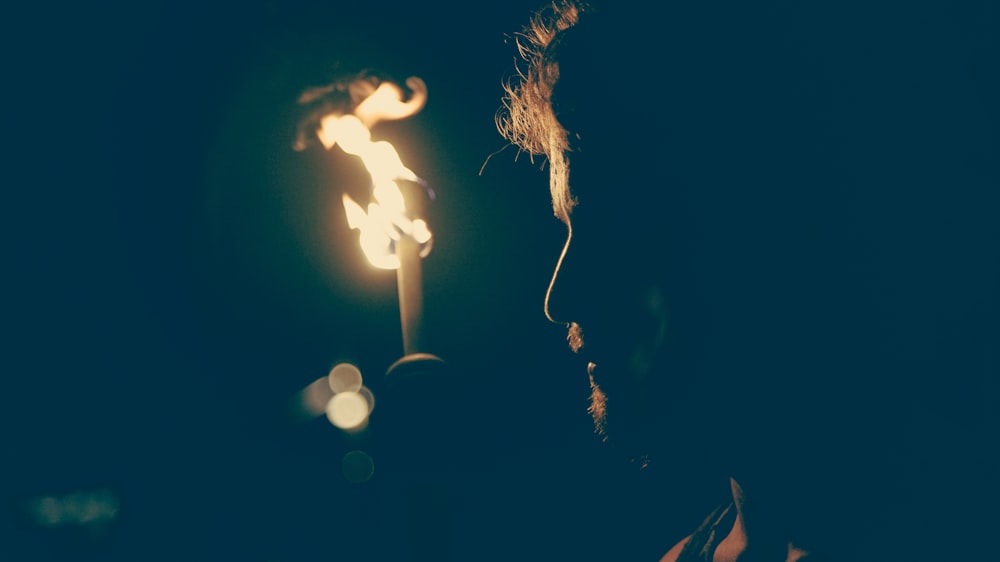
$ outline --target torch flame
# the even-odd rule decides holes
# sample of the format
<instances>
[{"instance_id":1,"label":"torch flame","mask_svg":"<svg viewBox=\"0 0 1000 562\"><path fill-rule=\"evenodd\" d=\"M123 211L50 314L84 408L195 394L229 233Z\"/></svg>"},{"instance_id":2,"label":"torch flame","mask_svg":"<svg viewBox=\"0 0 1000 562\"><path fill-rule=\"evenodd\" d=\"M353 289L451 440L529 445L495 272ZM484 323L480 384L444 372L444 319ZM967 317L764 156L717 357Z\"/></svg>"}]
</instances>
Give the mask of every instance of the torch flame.
<instances>
[{"instance_id":1,"label":"torch flame","mask_svg":"<svg viewBox=\"0 0 1000 562\"><path fill-rule=\"evenodd\" d=\"M400 264L398 256L393 252L393 241L399 239L399 234L387 216L378 205L374 203L370 204L367 212L349 196L345 194L343 200L349 227L360 231L360 244L367 258L372 265L381 269L397 269Z\"/></svg>"},{"instance_id":2,"label":"torch flame","mask_svg":"<svg viewBox=\"0 0 1000 562\"><path fill-rule=\"evenodd\" d=\"M417 112L423 104L423 98L409 102L401 102L402 93L398 86L385 82L374 93L363 101L359 108L364 108L362 118L353 114L339 115L333 114L323 117L318 135L321 142L328 149L338 144L347 153L359 157L371 177L373 201L366 210L345 193L343 201L349 227L360 231L360 242L367 259L376 267L383 269L398 269L400 262L394 251L394 241L405 235L425 246L422 255L426 255L432 235L424 219L408 217L404 196L396 181L422 182L418 176L404 165L392 144L386 141L372 142L370 129L364 121L377 121L389 115L397 119L404 108Z\"/></svg>"},{"instance_id":3,"label":"torch flame","mask_svg":"<svg viewBox=\"0 0 1000 562\"><path fill-rule=\"evenodd\" d=\"M369 128L379 121L403 119L414 115L424 107L427 99L427 87L423 80L414 76L406 79L406 85L413 93L409 100L403 101L403 90L397 85L391 82L383 82L355 108L354 112Z\"/></svg>"}]
</instances>

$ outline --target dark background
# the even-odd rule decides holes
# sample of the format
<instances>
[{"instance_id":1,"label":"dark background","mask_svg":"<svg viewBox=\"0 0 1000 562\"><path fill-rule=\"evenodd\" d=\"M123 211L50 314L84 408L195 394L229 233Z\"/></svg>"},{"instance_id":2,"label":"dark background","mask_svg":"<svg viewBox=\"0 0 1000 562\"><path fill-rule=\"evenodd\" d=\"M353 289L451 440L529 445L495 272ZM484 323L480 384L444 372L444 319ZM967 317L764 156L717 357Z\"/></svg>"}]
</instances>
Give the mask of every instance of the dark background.
<instances>
[{"instance_id":1,"label":"dark background","mask_svg":"<svg viewBox=\"0 0 1000 562\"><path fill-rule=\"evenodd\" d=\"M502 141L492 121L517 52L508 37L527 20L535 1L458 6L300 2L55 5L9 11L6 18L8 147L5 321L0 558L7 560L403 560L410 548L409 529L454 538L455 559L656 559L714 503L716 474L687 475L683 466L642 471L600 444L585 413L587 388L582 364L562 347L564 330L544 320L540 303L564 235L549 206L545 172ZM393 274L368 267L343 219L339 194L361 178L354 162L334 152L291 150L299 92L322 81L335 61L425 79L430 91L428 106L413 119L379 126L374 134L392 141L408 166L434 186L439 197L428 213L436 244L424 264L427 349L444 358L465 383L452 424L421 433L441 465L421 474L392 454L404 448L384 430L349 439L322 418L296 423L288 416L289 400L340 360L356 362L376 396L375 418L391 419L378 403L382 374L402 353ZM921 387L919 410L936 394L945 408L917 418L936 434L920 444L937 448L918 457L955 460L914 470L900 486L934 480L920 508L951 513L946 533L963 537L963 521L974 518L986 530L979 508L993 492L989 455L997 396L994 353L991 372L941 388ZM121 506L111 526L39 525L31 507L38 498L109 489ZM956 38L972 28L979 38L962 44L977 54L992 37L985 4L954 10ZM352 485L341 474L341 458L355 448L373 453L376 475L366 483ZM410 502L408 494L429 489L431 500Z\"/></svg>"},{"instance_id":2,"label":"dark background","mask_svg":"<svg viewBox=\"0 0 1000 562\"><path fill-rule=\"evenodd\" d=\"M628 502L620 486L599 495L588 491L585 480L605 469L586 411L587 377L563 345L565 329L545 321L540 304L565 231L551 215L546 174L512 149L505 148L492 120L517 52L507 38L526 21L535 2L458 6L308 2L57 4L10 13L10 113L13 175L6 180L8 247L2 465L4 469L0 558L7 560L310 560L404 560L412 520L454 519L457 559L560 556L567 551L610 552L595 536L590 547L578 542L591 506ZM364 187L356 162L335 152L291 150L300 91L323 81L337 62L347 69L374 67L401 78L418 75L429 85L429 105L414 119L379 126L374 133L395 143L405 163L433 186L438 195L429 217L437 241L424 266L426 349L442 357L466 380L468 416L455 418L452 431L427 430L455 471L446 492L452 509L408 516L409 468L390 463L391 439L370 434L349 440L323 418L294 424L287 409L294 395L343 359L357 364L379 400L381 375L402 353L394 274L369 267L342 216L340 192ZM109 490L121 505L113 525L37 524L36 501ZM375 477L363 484L350 484L341 473L341 458L352 449L368 450L375 459ZM672 537L658 538L646 557L657 557Z\"/></svg>"}]
</instances>

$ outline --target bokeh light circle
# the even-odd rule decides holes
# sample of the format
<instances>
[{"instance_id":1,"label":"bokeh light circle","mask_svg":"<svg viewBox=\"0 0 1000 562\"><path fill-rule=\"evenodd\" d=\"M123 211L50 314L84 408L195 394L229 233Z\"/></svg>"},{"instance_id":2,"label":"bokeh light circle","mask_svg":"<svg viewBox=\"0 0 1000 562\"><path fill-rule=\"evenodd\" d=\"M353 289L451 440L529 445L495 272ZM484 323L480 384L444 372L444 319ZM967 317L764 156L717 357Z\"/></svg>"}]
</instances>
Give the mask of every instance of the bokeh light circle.
<instances>
[{"instance_id":1,"label":"bokeh light circle","mask_svg":"<svg viewBox=\"0 0 1000 562\"><path fill-rule=\"evenodd\" d=\"M363 451L356 450L348 452L343 458L341 465L342 472L344 476L349 482L357 484L370 480L374 473L374 462L371 456Z\"/></svg>"},{"instance_id":2,"label":"bokeh light circle","mask_svg":"<svg viewBox=\"0 0 1000 562\"><path fill-rule=\"evenodd\" d=\"M358 392L348 391L335 394L328 403L326 409L327 418L335 426L341 429L350 430L362 427L367 420L370 410L368 400Z\"/></svg>"},{"instance_id":3,"label":"bokeh light circle","mask_svg":"<svg viewBox=\"0 0 1000 562\"><path fill-rule=\"evenodd\" d=\"M335 365L330 371L327 377L330 389L335 393L348 392L357 392L362 386L362 374L358 367L350 363L342 362Z\"/></svg>"},{"instance_id":4,"label":"bokeh light circle","mask_svg":"<svg viewBox=\"0 0 1000 562\"><path fill-rule=\"evenodd\" d=\"M374 395L370 389L363 384L357 392L367 401L368 406L368 410L369 416L374 409L375 403L375 399Z\"/></svg>"}]
</instances>

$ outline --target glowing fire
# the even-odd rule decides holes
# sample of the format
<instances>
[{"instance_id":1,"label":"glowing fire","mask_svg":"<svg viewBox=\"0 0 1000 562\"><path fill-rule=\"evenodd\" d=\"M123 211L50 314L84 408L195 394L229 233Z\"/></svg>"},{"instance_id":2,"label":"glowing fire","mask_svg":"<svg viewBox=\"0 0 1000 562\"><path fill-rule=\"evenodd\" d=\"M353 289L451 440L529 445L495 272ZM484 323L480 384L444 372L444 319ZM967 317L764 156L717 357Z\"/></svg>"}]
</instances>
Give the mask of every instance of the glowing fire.
<instances>
[{"instance_id":1,"label":"glowing fire","mask_svg":"<svg viewBox=\"0 0 1000 562\"><path fill-rule=\"evenodd\" d=\"M424 219L411 217L407 210L403 194L397 182L404 181L422 184L422 180L403 164L395 148L387 141L372 142L369 126L381 120L401 118L418 112L426 99L426 88L420 78L411 78L406 82L417 94L408 102L402 102L402 90L394 84L384 82L355 109L355 114L338 115L332 114L322 118L319 139L328 150L337 144L347 153L359 157L371 177L373 201L365 209L345 193L343 201L349 227L360 231L360 243L367 258L374 266L384 269L397 269L401 263L394 251L395 242L407 235L421 245L421 256L429 252L432 235Z\"/></svg>"}]
</instances>

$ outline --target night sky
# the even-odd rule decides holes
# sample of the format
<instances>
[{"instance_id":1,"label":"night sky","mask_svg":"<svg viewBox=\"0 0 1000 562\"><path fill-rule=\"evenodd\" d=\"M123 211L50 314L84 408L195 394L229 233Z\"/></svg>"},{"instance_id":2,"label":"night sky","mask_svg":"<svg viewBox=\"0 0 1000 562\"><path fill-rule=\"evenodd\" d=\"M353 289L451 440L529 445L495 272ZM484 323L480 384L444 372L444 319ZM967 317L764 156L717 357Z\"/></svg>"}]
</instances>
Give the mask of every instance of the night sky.
<instances>
[{"instance_id":1,"label":"night sky","mask_svg":"<svg viewBox=\"0 0 1000 562\"><path fill-rule=\"evenodd\" d=\"M588 389L583 362L564 347L565 329L544 319L542 301L565 231L552 216L543 164L505 145L493 122L517 53L509 38L527 20L535 1L464 5L294 1L283 2L127 3L19 8L7 13L8 137L5 219L5 318L0 560L399 560L448 552L456 560L656 560L718 501L720 475L677 466L641 471L594 436L586 409ZM364 188L358 163L338 152L292 150L300 91L322 83L336 64L424 78L430 92L426 109L411 119L377 126L374 135L392 141L406 164L433 187L437 197L427 213L436 241L424 264L425 340L461 383L427 402L441 415L430 422L396 412L382 376L402 352L394 273L370 268L343 216L340 193ZM937 394L948 411L920 419L941 433L928 441L959 460L913 474L966 483L961 494L978 493L985 464L966 470L963 449L989 450L997 400L996 351L992 374L936 390L920 382L921 396ZM357 364L377 399L370 432L348 437L321 417L301 421L290 414L295 395L342 360ZM110 496L119 508L108 527L40 523L38 507L46 496L67 503L74 493ZM342 458L357 449L373 455L374 477L351 484L341 471ZM929 512L980 504L928 494ZM996 274L996 244L986 264L968 271ZM418 467L406 453L414 450L431 451ZM982 307L996 312L996 291L971 284L994 299ZM995 319L982 321L983 333L995 335ZM979 79L996 93L995 73ZM976 22L977 7L956 15Z\"/></svg>"}]
</instances>

